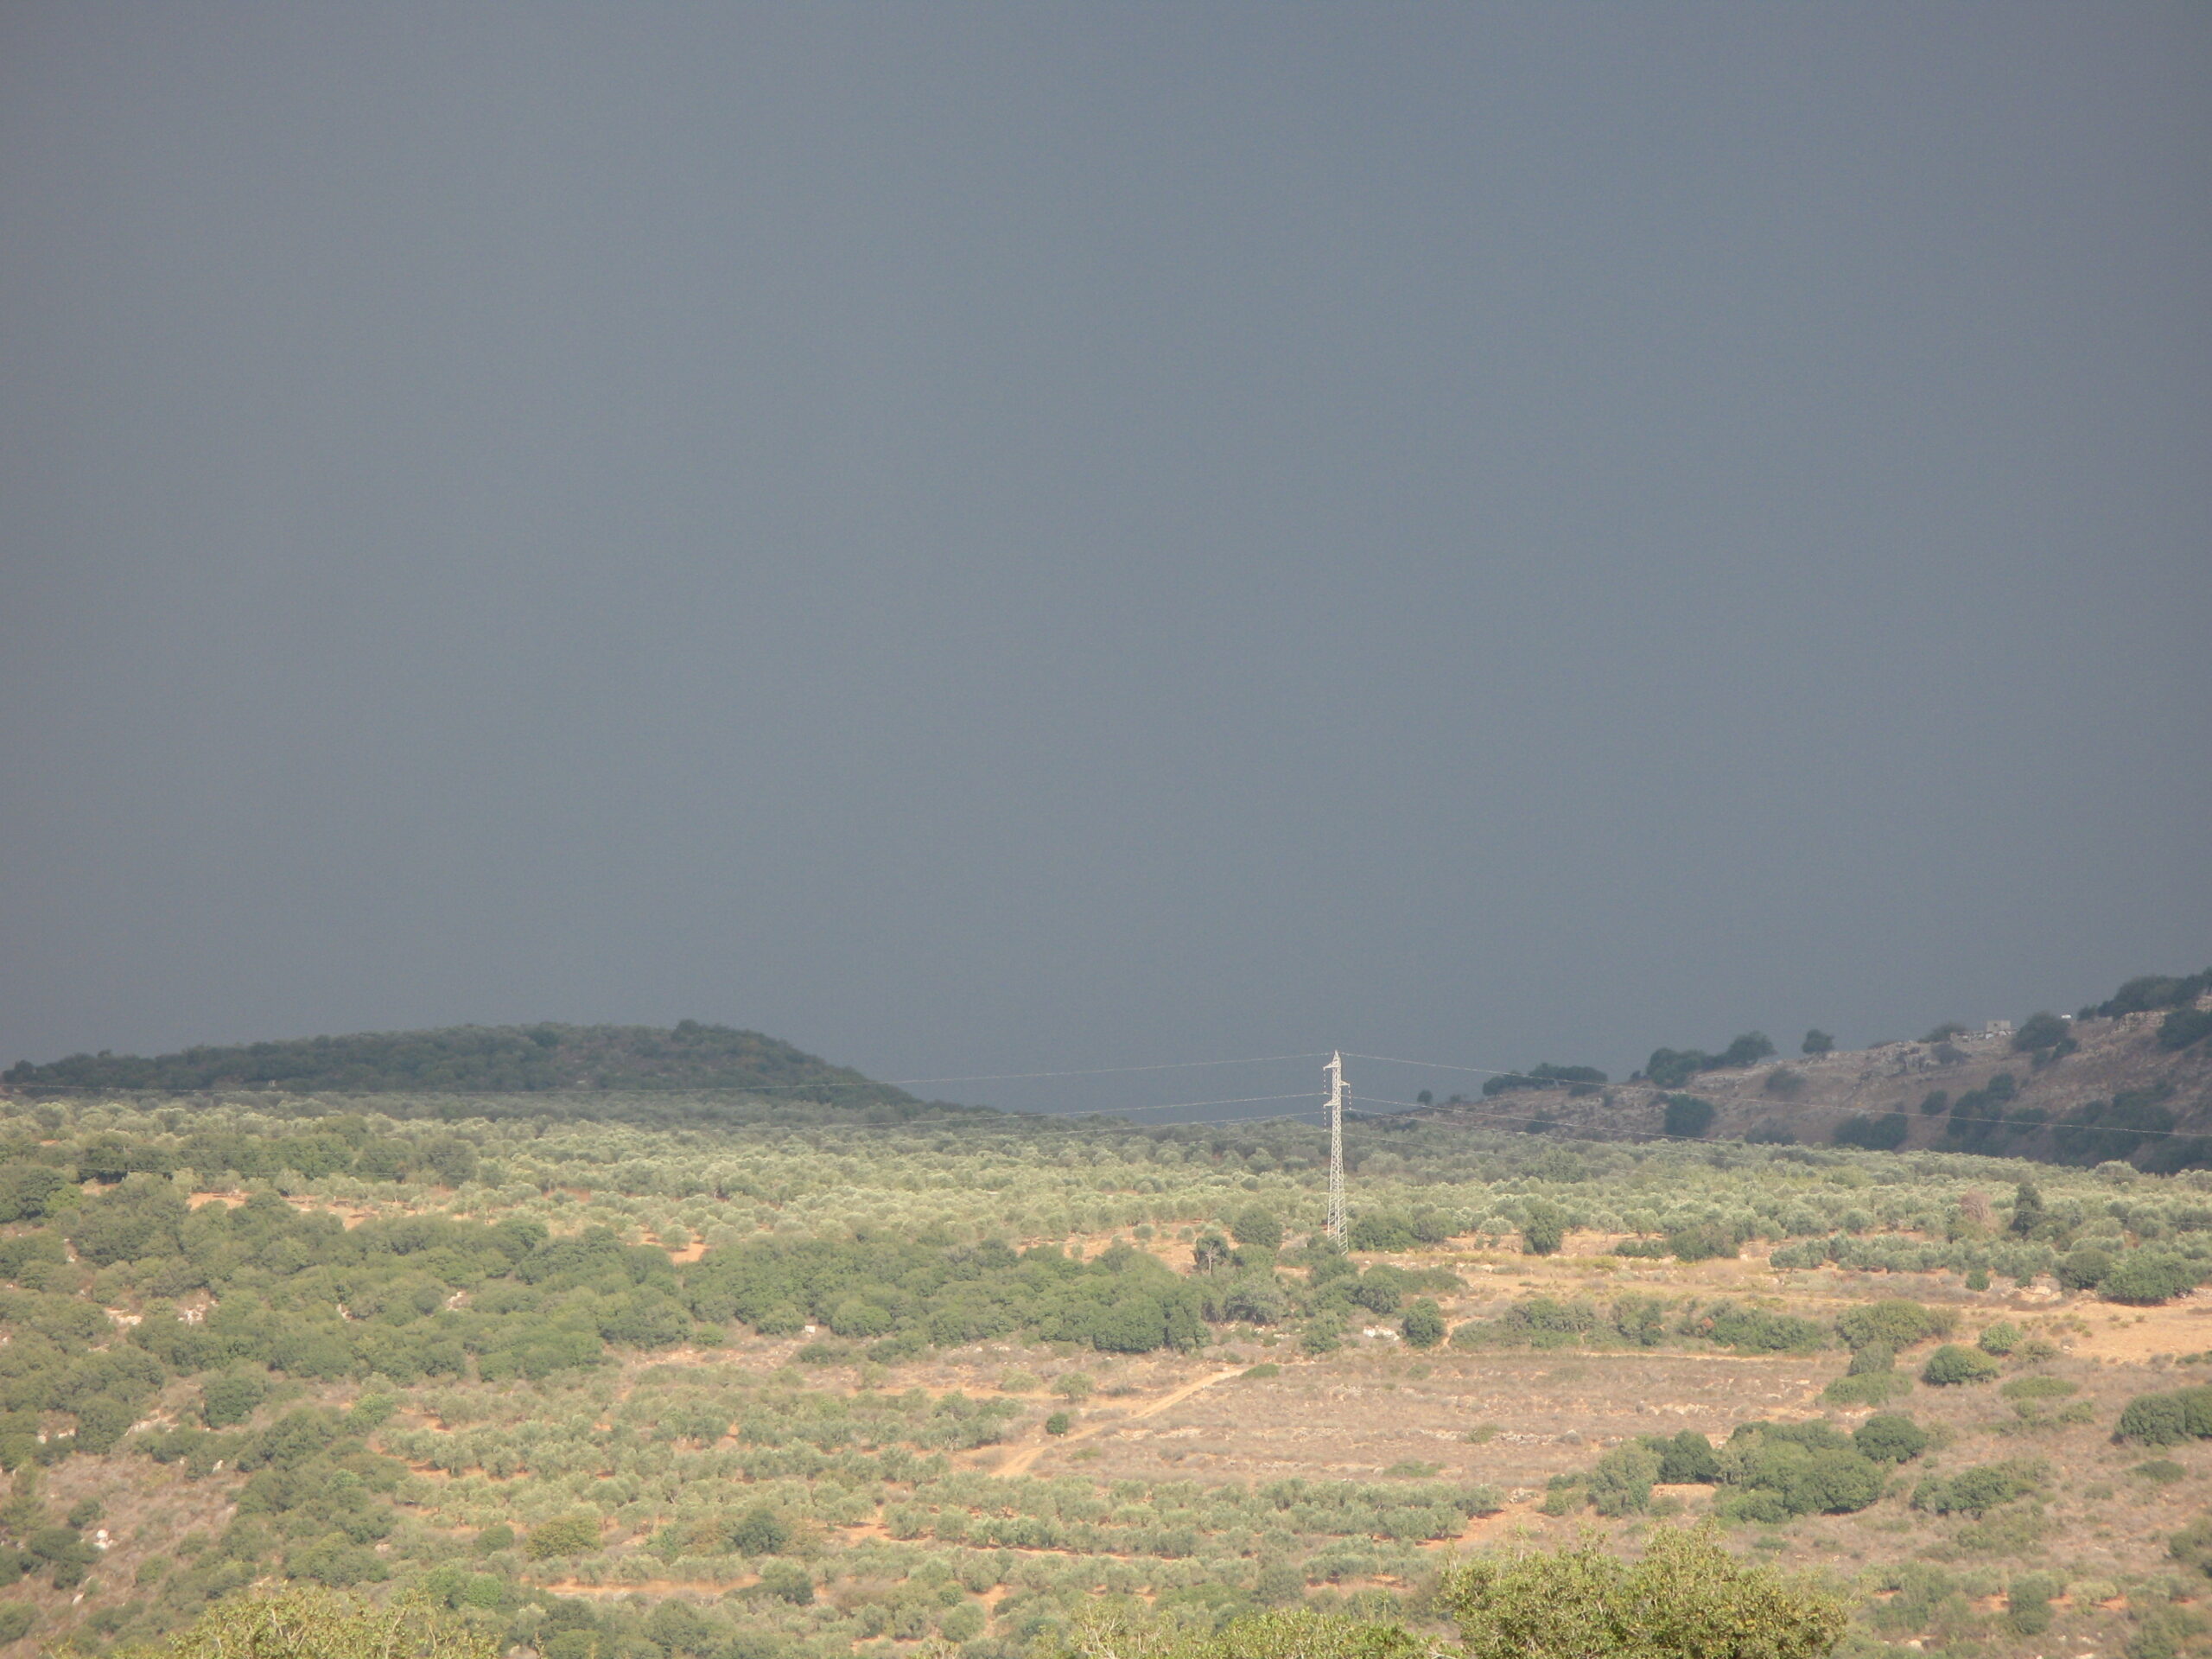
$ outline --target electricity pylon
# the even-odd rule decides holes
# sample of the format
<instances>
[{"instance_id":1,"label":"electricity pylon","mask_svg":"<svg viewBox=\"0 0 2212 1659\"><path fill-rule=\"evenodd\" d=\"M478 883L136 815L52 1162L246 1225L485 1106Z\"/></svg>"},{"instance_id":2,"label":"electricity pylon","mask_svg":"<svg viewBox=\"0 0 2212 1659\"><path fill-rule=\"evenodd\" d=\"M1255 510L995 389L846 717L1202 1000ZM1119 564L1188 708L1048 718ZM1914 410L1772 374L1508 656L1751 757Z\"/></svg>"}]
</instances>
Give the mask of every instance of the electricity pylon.
<instances>
[{"instance_id":1,"label":"electricity pylon","mask_svg":"<svg viewBox=\"0 0 2212 1659\"><path fill-rule=\"evenodd\" d=\"M1343 1107L1346 1084L1341 1053L1336 1051L1324 1068L1328 1091L1331 1135L1328 1205L1326 1228L1327 1236L1341 1247L1347 1237L1343 1153Z\"/></svg>"}]
</instances>

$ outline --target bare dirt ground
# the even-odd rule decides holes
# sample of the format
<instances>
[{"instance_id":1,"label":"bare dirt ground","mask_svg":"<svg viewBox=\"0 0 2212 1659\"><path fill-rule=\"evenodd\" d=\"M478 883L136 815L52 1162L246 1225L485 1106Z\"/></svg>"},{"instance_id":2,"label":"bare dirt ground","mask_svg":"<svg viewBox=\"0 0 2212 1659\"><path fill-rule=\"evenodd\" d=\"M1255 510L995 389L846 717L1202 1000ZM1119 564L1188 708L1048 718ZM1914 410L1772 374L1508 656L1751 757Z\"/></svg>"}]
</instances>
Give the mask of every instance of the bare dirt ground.
<instances>
[{"instance_id":1,"label":"bare dirt ground","mask_svg":"<svg viewBox=\"0 0 2212 1659\"><path fill-rule=\"evenodd\" d=\"M1104 1433L1129 1433L1135 1422L1160 1414L1179 1406L1205 1389L1243 1374L1234 1368L1209 1373L1193 1380L1176 1383L1163 1393L1114 1418L1103 1419L1072 1430L1060 1440L1060 1446L1086 1440ZM993 1473L1009 1478L1029 1473L1042 1453L1054 1448L1050 1441L1038 1441L1017 1448L993 1468Z\"/></svg>"}]
</instances>

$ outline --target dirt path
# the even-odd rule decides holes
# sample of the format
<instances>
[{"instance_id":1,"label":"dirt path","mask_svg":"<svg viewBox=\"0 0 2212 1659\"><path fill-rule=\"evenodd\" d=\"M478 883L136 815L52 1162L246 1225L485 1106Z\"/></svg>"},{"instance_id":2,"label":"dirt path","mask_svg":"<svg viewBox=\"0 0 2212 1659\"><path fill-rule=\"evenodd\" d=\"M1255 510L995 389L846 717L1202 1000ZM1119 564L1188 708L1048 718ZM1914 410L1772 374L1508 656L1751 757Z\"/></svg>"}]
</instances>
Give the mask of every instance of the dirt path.
<instances>
[{"instance_id":1,"label":"dirt path","mask_svg":"<svg viewBox=\"0 0 2212 1659\"><path fill-rule=\"evenodd\" d=\"M1117 1417L1101 1421L1075 1430L1058 1441L1060 1445L1070 1444L1158 1414L1221 1382L1243 1375L1243 1367L1220 1370L1182 1385ZM1010 1478L1027 1474L1044 1451L1054 1442L1047 1440L1019 1448L990 1472L997 1476Z\"/></svg>"}]
</instances>

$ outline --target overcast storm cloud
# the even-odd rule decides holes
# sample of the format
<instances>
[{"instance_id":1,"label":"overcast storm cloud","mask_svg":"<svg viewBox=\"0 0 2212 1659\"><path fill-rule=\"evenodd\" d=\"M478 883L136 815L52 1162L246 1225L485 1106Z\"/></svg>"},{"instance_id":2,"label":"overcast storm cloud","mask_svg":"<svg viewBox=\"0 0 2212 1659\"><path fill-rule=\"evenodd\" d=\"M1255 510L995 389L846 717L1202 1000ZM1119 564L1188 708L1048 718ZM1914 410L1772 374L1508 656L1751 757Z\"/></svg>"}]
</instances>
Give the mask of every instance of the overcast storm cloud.
<instances>
[{"instance_id":1,"label":"overcast storm cloud","mask_svg":"<svg viewBox=\"0 0 2212 1659\"><path fill-rule=\"evenodd\" d=\"M458 1022L709 1020L762 1029L884 1077L936 1077L1347 1049L1476 1065L1639 1063L1649 1048L1825 1026L1848 1044L2102 997L2123 976L2212 961L2212 13L2202 6L11 6L0 39L0 1060ZM1251 1070L929 1088L996 1104L1111 1106L1314 1086L1304 1060ZM1383 1090L1472 1081L1369 1068Z\"/></svg>"}]
</instances>

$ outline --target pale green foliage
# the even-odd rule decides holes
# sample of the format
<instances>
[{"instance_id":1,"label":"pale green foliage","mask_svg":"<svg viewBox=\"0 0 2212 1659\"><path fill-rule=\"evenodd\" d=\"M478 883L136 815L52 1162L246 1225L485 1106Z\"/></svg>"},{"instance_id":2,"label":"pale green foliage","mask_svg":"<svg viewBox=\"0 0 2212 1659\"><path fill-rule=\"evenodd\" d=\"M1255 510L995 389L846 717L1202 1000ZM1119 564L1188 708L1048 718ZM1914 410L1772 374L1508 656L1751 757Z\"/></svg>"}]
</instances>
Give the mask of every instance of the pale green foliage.
<instances>
[{"instance_id":1,"label":"pale green foliage","mask_svg":"<svg viewBox=\"0 0 2212 1659\"><path fill-rule=\"evenodd\" d=\"M1816 1659L1833 1651L1846 1627L1842 1605L1832 1592L1731 1557L1706 1529L1660 1529L1652 1533L1644 1559L1628 1564L1588 1543L1555 1554L1478 1559L1446 1572L1438 1598L1460 1622L1468 1659Z\"/></svg>"},{"instance_id":2,"label":"pale green foliage","mask_svg":"<svg viewBox=\"0 0 2212 1659\"><path fill-rule=\"evenodd\" d=\"M500 1646L496 1637L437 1612L421 1600L404 1600L381 1608L347 1595L315 1588L296 1588L234 1599L219 1604L174 1639L156 1646L119 1651L114 1659L499 1659Z\"/></svg>"},{"instance_id":3,"label":"pale green foliage","mask_svg":"<svg viewBox=\"0 0 2212 1659\"><path fill-rule=\"evenodd\" d=\"M1305 1610L1273 1611L1236 1619L1217 1631L1189 1631L1138 1611L1119 1608L1088 1607L1077 1619L1069 1649L1075 1659L1446 1659L1456 1650L1448 1643L1409 1633L1402 1627Z\"/></svg>"}]
</instances>

